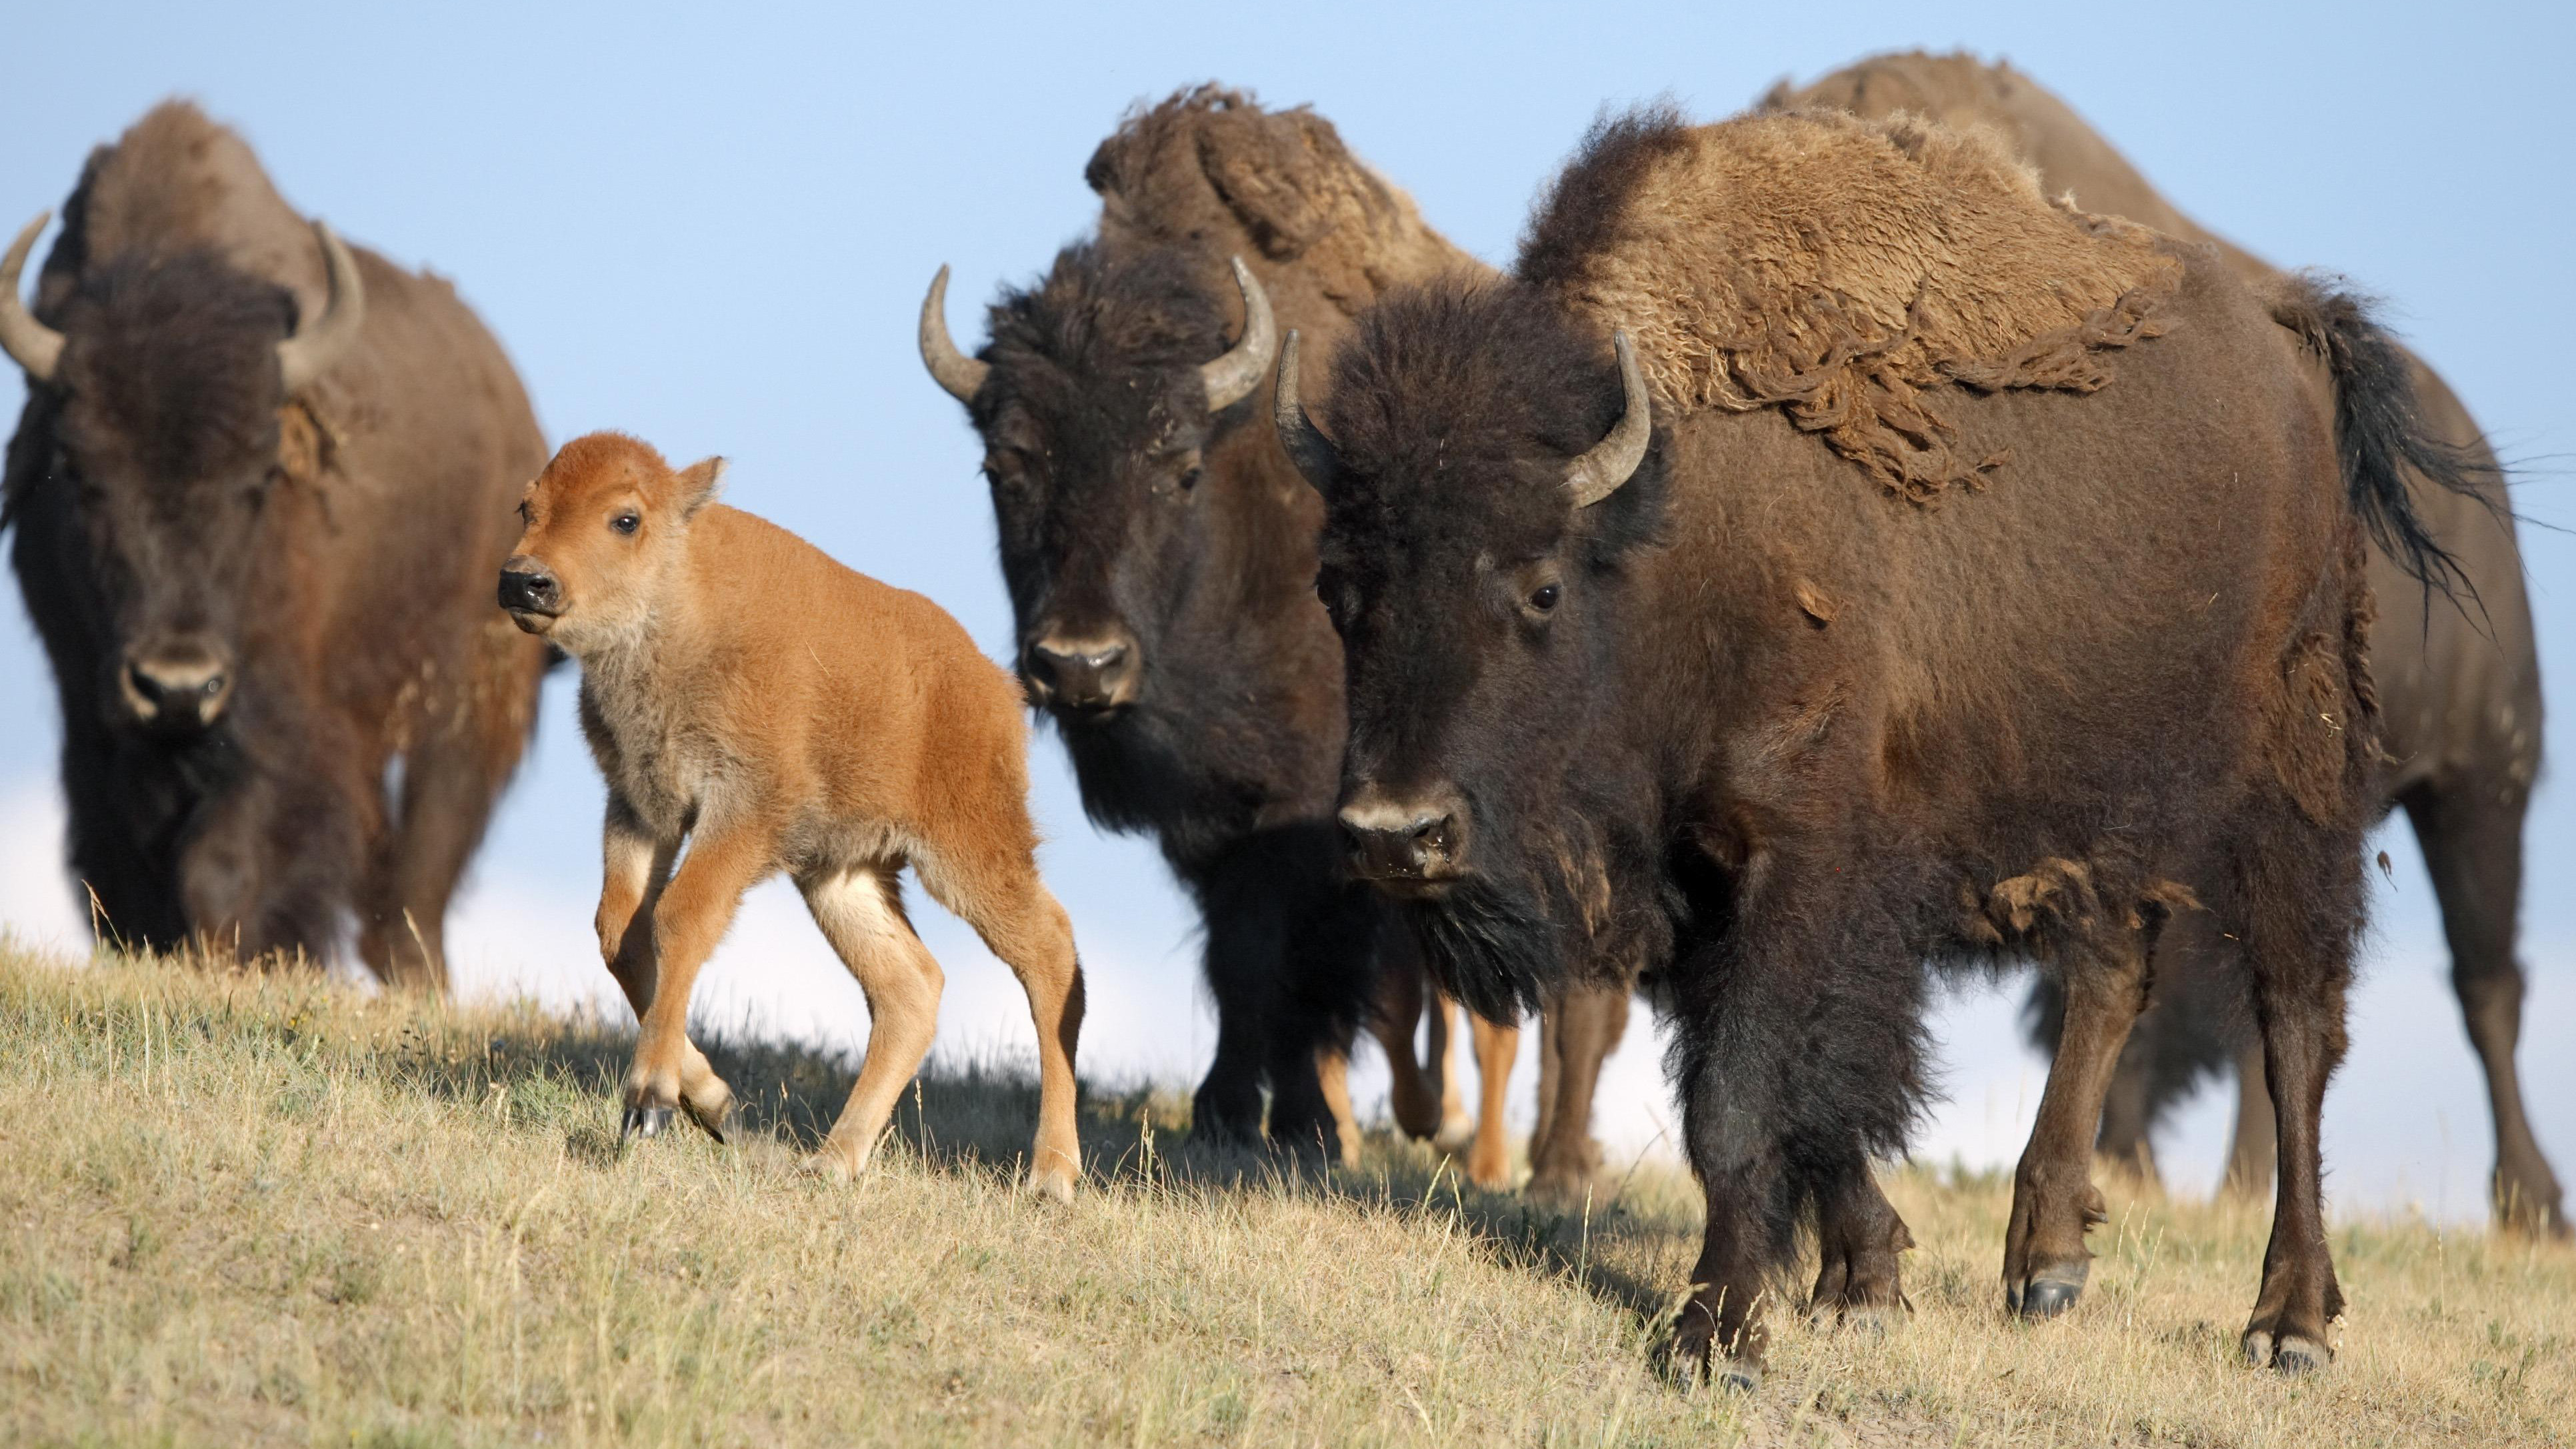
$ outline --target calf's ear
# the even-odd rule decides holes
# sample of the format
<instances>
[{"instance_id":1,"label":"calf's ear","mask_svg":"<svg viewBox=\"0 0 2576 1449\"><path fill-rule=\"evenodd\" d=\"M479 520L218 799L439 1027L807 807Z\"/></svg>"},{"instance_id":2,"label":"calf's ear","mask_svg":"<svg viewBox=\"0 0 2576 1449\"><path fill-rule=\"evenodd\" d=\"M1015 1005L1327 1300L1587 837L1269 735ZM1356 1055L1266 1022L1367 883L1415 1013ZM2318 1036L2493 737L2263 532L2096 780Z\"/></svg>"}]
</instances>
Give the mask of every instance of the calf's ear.
<instances>
[{"instance_id":1,"label":"calf's ear","mask_svg":"<svg viewBox=\"0 0 2576 1449\"><path fill-rule=\"evenodd\" d=\"M727 461L719 456L701 460L675 474L674 500L684 520L692 517L708 503L714 501L720 492Z\"/></svg>"}]
</instances>

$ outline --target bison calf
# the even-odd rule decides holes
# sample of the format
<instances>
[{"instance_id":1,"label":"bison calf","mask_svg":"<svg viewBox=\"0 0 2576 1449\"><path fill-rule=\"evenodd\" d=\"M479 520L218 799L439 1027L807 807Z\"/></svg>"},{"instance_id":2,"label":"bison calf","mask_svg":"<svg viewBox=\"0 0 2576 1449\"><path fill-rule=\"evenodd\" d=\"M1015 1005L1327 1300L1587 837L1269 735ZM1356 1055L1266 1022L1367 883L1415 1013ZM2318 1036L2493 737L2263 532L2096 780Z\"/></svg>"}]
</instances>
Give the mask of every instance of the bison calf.
<instances>
[{"instance_id":1,"label":"bison calf","mask_svg":"<svg viewBox=\"0 0 2576 1449\"><path fill-rule=\"evenodd\" d=\"M1073 1060L1084 995L1068 919L1035 871L1018 688L937 605L847 570L790 532L713 501L724 466L717 458L675 471L647 444L604 432L567 443L525 493L521 544L500 573L499 601L521 628L548 638L582 663L582 724L609 786L598 929L603 956L642 1021L625 1090L627 1136L653 1135L679 1106L720 1141L731 1136L733 1095L685 1033L689 989L749 887L778 870L793 876L817 923L868 997L872 1036L851 1099L811 1166L841 1177L859 1172L932 1040L943 972L907 923L896 876L908 862L932 897L970 923L1023 982L1037 1027L1042 1096L1031 1180L1051 1197L1070 1198L1077 1169Z\"/></svg>"}]
</instances>

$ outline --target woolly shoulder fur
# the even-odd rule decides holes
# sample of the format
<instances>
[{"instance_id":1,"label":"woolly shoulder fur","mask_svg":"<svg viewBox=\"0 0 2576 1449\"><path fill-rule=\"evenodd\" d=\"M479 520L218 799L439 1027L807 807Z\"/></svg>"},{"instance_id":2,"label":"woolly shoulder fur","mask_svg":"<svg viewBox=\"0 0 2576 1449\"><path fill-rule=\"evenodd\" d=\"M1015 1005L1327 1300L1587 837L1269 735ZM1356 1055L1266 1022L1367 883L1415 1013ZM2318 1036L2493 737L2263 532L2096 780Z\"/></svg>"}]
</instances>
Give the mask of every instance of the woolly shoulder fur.
<instances>
[{"instance_id":1,"label":"woolly shoulder fur","mask_svg":"<svg viewBox=\"0 0 2576 1449\"><path fill-rule=\"evenodd\" d=\"M1518 263L1521 280L1556 292L1571 309L1633 334L1653 389L1680 410L1777 407L1894 492L1927 504L1955 485L1976 486L2005 459L1957 452L1937 398L1946 387L2096 390L2111 380L2102 352L2157 333L2157 310L2178 290L2183 265L2159 233L2046 201L2032 172L1984 131L1950 131L1906 115L1872 122L1834 111L1757 114L1694 129L1660 107L1602 122L1535 214Z\"/></svg>"}]
</instances>

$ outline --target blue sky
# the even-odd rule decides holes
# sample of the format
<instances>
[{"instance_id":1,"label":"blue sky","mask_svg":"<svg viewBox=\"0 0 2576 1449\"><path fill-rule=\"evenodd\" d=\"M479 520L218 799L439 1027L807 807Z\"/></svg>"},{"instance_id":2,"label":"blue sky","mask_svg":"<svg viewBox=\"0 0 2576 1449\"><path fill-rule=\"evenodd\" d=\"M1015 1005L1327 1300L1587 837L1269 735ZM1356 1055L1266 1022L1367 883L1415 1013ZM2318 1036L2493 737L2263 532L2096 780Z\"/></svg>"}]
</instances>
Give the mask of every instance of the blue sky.
<instances>
[{"instance_id":1,"label":"blue sky","mask_svg":"<svg viewBox=\"0 0 2576 1449\"><path fill-rule=\"evenodd\" d=\"M1875 51L1919 45L2006 57L2077 106L2187 211L2273 260L2342 270L2390 299L2393 321L2444 371L2523 471L2517 505L2535 520L2576 527L2560 340L2576 333L2564 61L2576 32L2563 6L1714 5L704 7L125 5L91 0L12 16L10 83L0 97L0 225L60 204L85 154L166 94L188 93L246 133L291 201L372 247L451 276L513 353L552 441L603 425L638 431L678 458L727 453L731 501L796 528L853 566L940 599L998 656L1009 632L971 434L914 359L911 320L931 271L953 263L952 321L971 348L981 300L1038 269L1094 215L1080 167L1125 106L1209 77L1319 109L1459 244L1505 261L1533 196L1599 108L1669 94L1702 118L1730 113L1784 74L1804 80ZM2354 1056L2330 1106L2329 1147L2342 1200L2475 1217L2488 1144L2482 1095L2447 992L2429 896L2401 827L2356 1019ZM1095 986L1086 1072L1190 1078L1209 1046L1188 920L1150 848L1100 836L1083 821L1051 737L1036 744L1049 875L1075 915ZM571 722L568 677L550 688L541 735L483 856L457 926L461 972L475 989L584 1000L606 987L587 942L599 786ZM0 919L48 935L75 924L59 873L50 683L11 588L0 601ZM2525 1057L2541 1133L2564 1169L2576 1162L2576 905L2562 885L2576 859L2576 806L2547 783L2534 816L2524 953L2534 972ZM862 1039L863 1007L784 891L758 896L703 988L714 1009L826 1041ZM1973 991L1943 1015L1953 1098L1926 1150L2008 1157L2037 1094L2002 997ZM924 923L951 972L946 1041L958 1049L1017 1049L1029 1032L1006 976L951 922ZM2576 542L2526 528L2548 678L2576 668L2576 607L2561 589ZM1604 1095L1613 1136L1642 1147L1668 1112L1641 1029ZM2191 1113L2173 1150L2188 1182L2214 1173L2220 1102ZM2554 757L2572 746L2563 714L2549 732Z\"/></svg>"}]
</instances>

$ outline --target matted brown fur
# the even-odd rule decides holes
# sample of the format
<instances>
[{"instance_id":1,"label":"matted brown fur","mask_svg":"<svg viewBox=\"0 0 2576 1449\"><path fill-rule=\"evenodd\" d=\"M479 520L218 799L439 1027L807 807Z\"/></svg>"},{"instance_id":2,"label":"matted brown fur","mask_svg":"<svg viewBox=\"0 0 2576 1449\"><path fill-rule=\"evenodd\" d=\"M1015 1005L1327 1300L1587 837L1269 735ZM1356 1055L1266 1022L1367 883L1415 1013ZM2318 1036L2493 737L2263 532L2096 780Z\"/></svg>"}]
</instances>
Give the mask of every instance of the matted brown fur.
<instances>
[{"instance_id":1,"label":"matted brown fur","mask_svg":"<svg viewBox=\"0 0 2576 1449\"><path fill-rule=\"evenodd\" d=\"M1105 246L1183 245L1217 260L1239 253L1259 274L1284 325L1315 331L1319 302L1348 317L1392 286L1458 270L1492 272L1425 223L1411 198L1348 150L1331 122L1306 107L1265 111L1246 93L1204 84L1129 115L1097 149L1084 174L1103 202L1098 234Z\"/></svg>"},{"instance_id":2,"label":"matted brown fur","mask_svg":"<svg viewBox=\"0 0 2576 1449\"><path fill-rule=\"evenodd\" d=\"M2004 458L1960 452L1936 394L1947 385L2093 392L2111 379L2101 352L2157 332L2156 312L2178 286L2182 268L2147 229L2088 216L2044 200L2034 176L1991 137L1900 118L1879 122L1826 112L1747 117L1693 129L1648 125L1608 165L1576 170L1534 230L1524 277L1560 291L1575 309L1633 333L1652 388L1675 406L1750 410L1773 405L1894 491L1926 503L1954 485L1974 485ZM1554 226L1580 228L1584 245L1550 246ZM1571 194L1598 175L1597 194Z\"/></svg>"}]
</instances>

